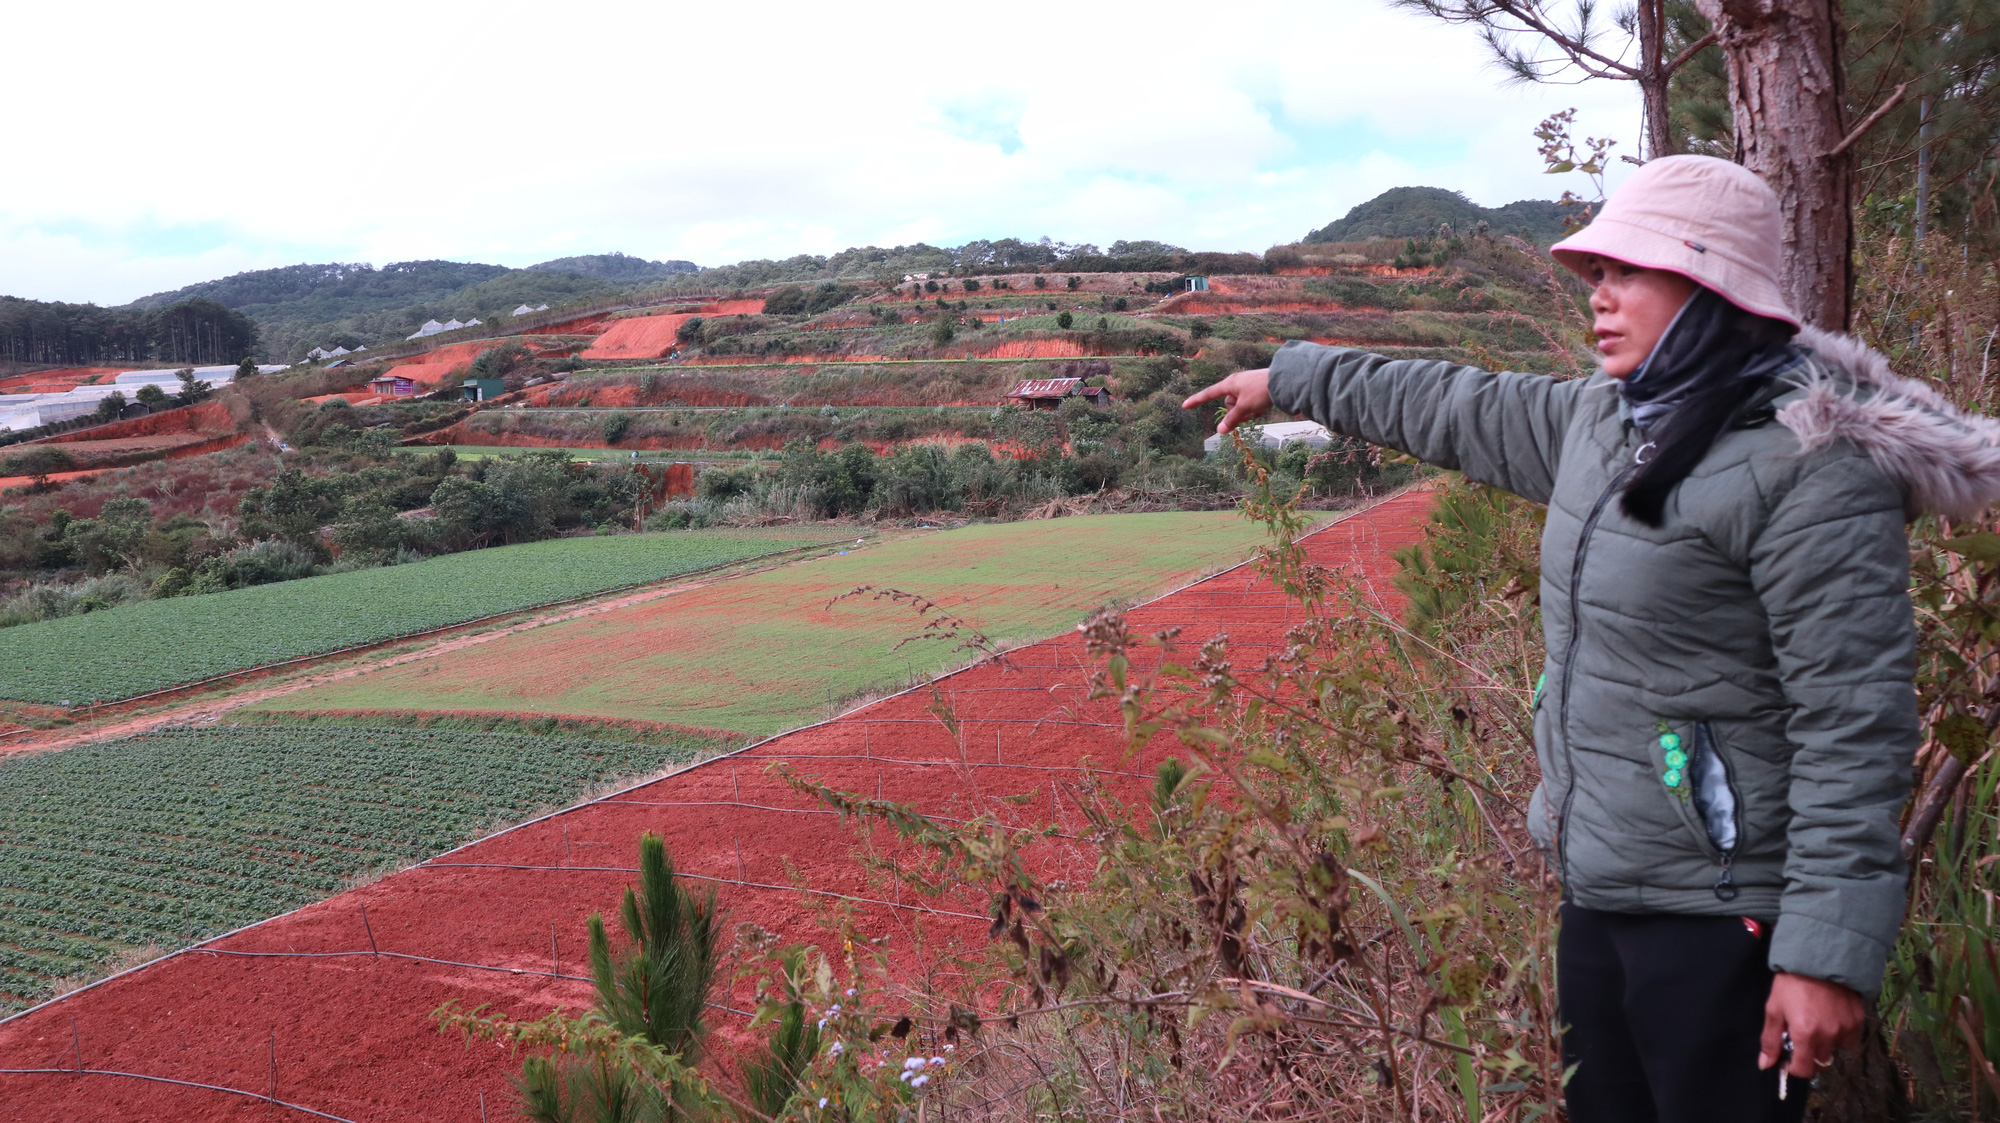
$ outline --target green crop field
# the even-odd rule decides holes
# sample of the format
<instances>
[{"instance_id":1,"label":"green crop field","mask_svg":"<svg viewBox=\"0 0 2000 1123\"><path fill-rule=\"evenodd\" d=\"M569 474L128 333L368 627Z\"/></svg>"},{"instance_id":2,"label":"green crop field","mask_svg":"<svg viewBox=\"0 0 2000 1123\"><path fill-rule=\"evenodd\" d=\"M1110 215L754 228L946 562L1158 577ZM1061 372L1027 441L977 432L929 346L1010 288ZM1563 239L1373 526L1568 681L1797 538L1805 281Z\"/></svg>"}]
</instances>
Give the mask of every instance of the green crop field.
<instances>
[{"instance_id":1,"label":"green crop field","mask_svg":"<svg viewBox=\"0 0 2000 1123\"><path fill-rule=\"evenodd\" d=\"M0 699L63 705L114 700L231 672L660 579L805 545L826 532L808 528L776 531L699 531L572 538L448 555L400 566L356 571L205 595L139 602L114 609L9 628L0 634Z\"/></svg>"},{"instance_id":2,"label":"green crop field","mask_svg":"<svg viewBox=\"0 0 2000 1123\"><path fill-rule=\"evenodd\" d=\"M657 743L567 739L503 733L403 729L241 728L222 726L160 732L0 763L0 1011L6 1012L45 998L57 979L90 971L128 949L154 946L169 950L325 897L358 873L424 859L549 804L567 805L588 785L608 777L643 774L729 746L692 735Z\"/></svg>"},{"instance_id":3,"label":"green crop field","mask_svg":"<svg viewBox=\"0 0 2000 1123\"><path fill-rule=\"evenodd\" d=\"M879 542L861 548L506 637L292 694L265 704L272 711L357 710L462 711L639 719L765 735L825 716L828 703L894 687L966 656L946 643L924 641L897 647L925 624L905 606L854 599L827 608L830 599L864 584L921 593L961 615L997 641L1026 641L1059 633L1108 601L1141 601L1244 558L1262 538L1263 529L1230 511L1092 516L985 525Z\"/></svg>"}]
</instances>

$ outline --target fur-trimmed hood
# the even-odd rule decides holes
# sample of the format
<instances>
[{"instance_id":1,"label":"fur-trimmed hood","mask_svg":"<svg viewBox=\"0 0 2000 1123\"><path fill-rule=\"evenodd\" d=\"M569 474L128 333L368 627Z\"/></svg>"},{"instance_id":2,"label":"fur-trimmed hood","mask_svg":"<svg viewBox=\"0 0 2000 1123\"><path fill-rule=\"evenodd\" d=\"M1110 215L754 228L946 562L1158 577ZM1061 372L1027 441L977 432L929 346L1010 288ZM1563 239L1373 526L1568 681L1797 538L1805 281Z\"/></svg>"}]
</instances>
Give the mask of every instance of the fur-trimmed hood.
<instances>
[{"instance_id":1,"label":"fur-trimmed hood","mask_svg":"<svg viewBox=\"0 0 2000 1123\"><path fill-rule=\"evenodd\" d=\"M1853 337L1805 327L1795 341L1810 356L1806 366L1788 376L1802 384L1801 392L1787 395L1775 418L1797 436L1804 450L1810 451L1843 438L1868 454L1878 468L1905 487L1911 512L1969 519L2000 500L2000 421L1962 411L1929 386L1893 373L1886 357Z\"/></svg>"}]
</instances>

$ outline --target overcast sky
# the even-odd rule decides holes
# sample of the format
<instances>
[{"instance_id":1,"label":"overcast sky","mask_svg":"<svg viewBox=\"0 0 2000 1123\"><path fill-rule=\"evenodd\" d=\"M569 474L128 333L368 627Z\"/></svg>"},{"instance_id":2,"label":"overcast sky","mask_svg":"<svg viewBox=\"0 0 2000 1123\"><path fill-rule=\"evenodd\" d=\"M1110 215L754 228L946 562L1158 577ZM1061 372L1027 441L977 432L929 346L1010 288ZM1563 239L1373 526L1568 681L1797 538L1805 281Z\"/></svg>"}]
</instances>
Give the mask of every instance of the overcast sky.
<instances>
[{"instance_id":1,"label":"overcast sky","mask_svg":"<svg viewBox=\"0 0 2000 1123\"><path fill-rule=\"evenodd\" d=\"M1434 24L1374 0L1094 3L1046 6L666 2L233 4L196 0L182 4L30 4L9 10L10 56L0 75L0 98L24 128L0 177L0 294L108 304L237 272L292 263L443 258L521 266L553 257L614 251L710 264L861 246L1047 235L1070 243L1152 238L1199 249L1253 250L1293 240L1388 187L1451 187L1488 206L1586 185L1542 174L1530 130L1547 113L1579 106L1579 133L1614 136L1635 153L1639 103L1628 83L1506 87L1471 30Z\"/></svg>"}]
</instances>

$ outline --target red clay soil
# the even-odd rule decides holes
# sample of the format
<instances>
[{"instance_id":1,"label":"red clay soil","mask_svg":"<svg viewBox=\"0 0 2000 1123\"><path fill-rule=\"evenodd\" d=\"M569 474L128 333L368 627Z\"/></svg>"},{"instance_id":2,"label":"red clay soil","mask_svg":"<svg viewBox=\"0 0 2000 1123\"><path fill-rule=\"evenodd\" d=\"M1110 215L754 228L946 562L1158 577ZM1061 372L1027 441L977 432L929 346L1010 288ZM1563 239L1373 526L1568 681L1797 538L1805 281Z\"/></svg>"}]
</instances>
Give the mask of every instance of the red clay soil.
<instances>
[{"instance_id":1,"label":"red clay soil","mask_svg":"<svg viewBox=\"0 0 2000 1123\"><path fill-rule=\"evenodd\" d=\"M987 358L1014 358L1023 359L1084 357L1095 354L1073 339L1027 339L1008 341L989 347L966 347L954 353L954 357Z\"/></svg>"},{"instance_id":2,"label":"red clay soil","mask_svg":"<svg viewBox=\"0 0 2000 1123\"><path fill-rule=\"evenodd\" d=\"M60 483L72 480L87 478L112 468L97 469L52 473L48 478L51 483ZM34 483L32 476L0 476L0 493L15 489L27 489Z\"/></svg>"},{"instance_id":3,"label":"red clay soil","mask_svg":"<svg viewBox=\"0 0 2000 1123\"><path fill-rule=\"evenodd\" d=\"M0 393L61 393L80 385L93 382L103 376L114 375L130 368L76 367L53 369L4 377L0 377Z\"/></svg>"},{"instance_id":4,"label":"red clay soil","mask_svg":"<svg viewBox=\"0 0 2000 1123\"><path fill-rule=\"evenodd\" d=\"M745 751L500 834L382 880L173 956L0 1024L0 1054L9 1068L74 1066L77 1040L85 1069L169 1077L265 1094L275 1069L278 1099L358 1123L475 1120L512 1117L509 1078L520 1060L497 1047L437 1034L427 1015L448 1000L526 1019L591 1002L587 981L552 976L551 925L563 976L582 976L585 917L612 908L632 876L639 833L661 831L680 870L718 888L726 928L751 920L788 941L810 941L838 952L838 935L823 924L845 910L863 936L887 936L899 970L922 962L949 986L953 951L985 943L987 895L975 885L930 901L875 880L857 858L858 836L765 771L781 760L833 787L909 803L927 813L959 817L985 812L1022 825L1049 823L1071 832L1083 824L1075 798L1081 760L1122 773L1101 781L1129 799L1139 796L1166 743L1121 763L1122 733L1111 704L1084 700L1089 661L1073 633L939 679L935 687L958 713L960 741L932 714L929 689L897 695ZM0 1097L12 1122L143 1118L153 1121L266 1120L273 1107L249 1098L110 1075L0 1075ZM1135 633L1179 624L1189 647L1225 629L1241 663L1278 644L1295 610L1245 566L1130 611ZM1396 608L1391 552L1418 539L1431 499L1421 492L1392 497L1305 540L1313 559L1356 578L1383 609ZM1087 876L1092 858L1057 841L1040 844L1043 876ZM744 1044L739 1016L714 1012L723 1054ZM879 831L871 841L879 854L898 855L892 835ZM370 955L374 948L458 965ZM751 999L742 984L725 1004L743 1009ZM1019 807L998 797L1035 793Z\"/></svg>"},{"instance_id":5,"label":"red clay soil","mask_svg":"<svg viewBox=\"0 0 2000 1123\"><path fill-rule=\"evenodd\" d=\"M692 313L626 318L611 321L607 329L580 357L589 360L646 359L664 357L678 346L677 334L681 326L697 316Z\"/></svg>"},{"instance_id":6,"label":"red clay soil","mask_svg":"<svg viewBox=\"0 0 2000 1123\"><path fill-rule=\"evenodd\" d=\"M204 454L238 446L249 441L249 434L225 434L217 436L196 432L169 432L151 435L67 442L63 449L74 457L81 467L92 468L118 467L160 459L171 459Z\"/></svg>"},{"instance_id":7,"label":"red clay soil","mask_svg":"<svg viewBox=\"0 0 2000 1123\"><path fill-rule=\"evenodd\" d=\"M217 435L231 432L236 426L225 403L212 401L184 409L172 409L129 420L90 428L46 439L43 443L57 444L148 436L170 433L203 433Z\"/></svg>"},{"instance_id":8,"label":"red clay soil","mask_svg":"<svg viewBox=\"0 0 2000 1123\"><path fill-rule=\"evenodd\" d=\"M761 299L720 300L706 304L695 310L702 314L711 316L730 315L750 315L761 314L765 301Z\"/></svg>"}]
</instances>

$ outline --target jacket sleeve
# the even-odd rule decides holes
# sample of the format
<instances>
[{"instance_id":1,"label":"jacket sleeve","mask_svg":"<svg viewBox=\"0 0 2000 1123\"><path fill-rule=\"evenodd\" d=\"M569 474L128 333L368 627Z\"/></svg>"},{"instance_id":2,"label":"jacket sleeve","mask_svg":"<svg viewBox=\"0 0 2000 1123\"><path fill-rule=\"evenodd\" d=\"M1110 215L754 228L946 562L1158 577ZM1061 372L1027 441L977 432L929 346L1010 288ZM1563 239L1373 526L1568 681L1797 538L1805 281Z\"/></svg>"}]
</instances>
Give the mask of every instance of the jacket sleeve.
<instances>
[{"instance_id":1,"label":"jacket sleeve","mask_svg":"<svg viewBox=\"0 0 2000 1123\"><path fill-rule=\"evenodd\" d=\"M1901 925L1907 870L1899 849L1898 818L1910 791L1912 760L1921 735L1914 687L1915 633L1902 491L1865 457L1848 453L1801 466L1803 474L1779 500L1750 549L1750 575L1765 608L1781 681L1791 709L1786 732L1792 744L1786 881L1769 956L1771 969L1835 981L1872 998L1880 989L1886 961Z\"/></svg>"},{"instance_id":2,"label":"jacket sleeve","mask_svg":"<svg viewBox=\"0 0 2000 1123\"><path fill-rule=\"evenodd\" d=\"M1307 414L1333 431L1401 451L1544 504L1552 493L1562 441L1584 381L1510 372L1497 373L1436 360L1396 360L1359 350L1293 341L1279 348L1270 366L1270 389L1275 405L1289 412Z\"/></svg>"}]
</instances>

